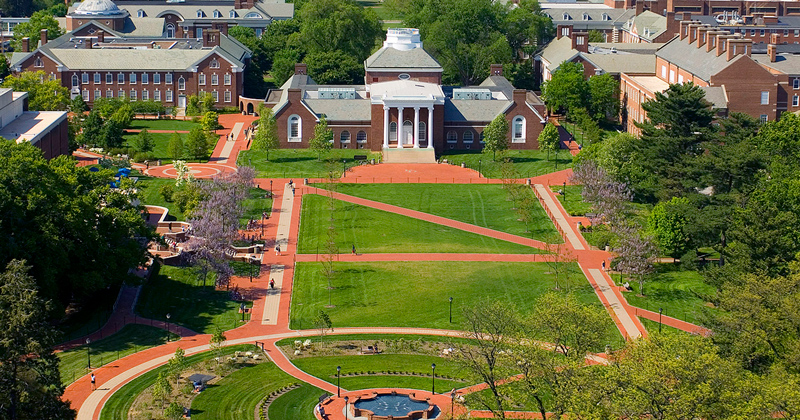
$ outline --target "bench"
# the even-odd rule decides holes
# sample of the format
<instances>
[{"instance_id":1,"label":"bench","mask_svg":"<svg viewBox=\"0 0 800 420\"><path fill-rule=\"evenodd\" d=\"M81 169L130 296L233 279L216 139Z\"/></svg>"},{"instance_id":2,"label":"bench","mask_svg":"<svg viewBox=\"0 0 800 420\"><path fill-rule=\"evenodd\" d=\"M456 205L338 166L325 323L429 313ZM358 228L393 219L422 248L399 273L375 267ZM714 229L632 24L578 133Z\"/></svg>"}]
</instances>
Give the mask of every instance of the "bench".
<instances>
[{"instance_id":1,"label":"bench","mask_svg":"<svg viewBox=\"0 0 800 420\"><path fill-rule=\"evenodd\" d=\"M367 159L367 155L355 155L353 158L354 160L359 161L366 161Z\"/></svg>"}]
</instances>

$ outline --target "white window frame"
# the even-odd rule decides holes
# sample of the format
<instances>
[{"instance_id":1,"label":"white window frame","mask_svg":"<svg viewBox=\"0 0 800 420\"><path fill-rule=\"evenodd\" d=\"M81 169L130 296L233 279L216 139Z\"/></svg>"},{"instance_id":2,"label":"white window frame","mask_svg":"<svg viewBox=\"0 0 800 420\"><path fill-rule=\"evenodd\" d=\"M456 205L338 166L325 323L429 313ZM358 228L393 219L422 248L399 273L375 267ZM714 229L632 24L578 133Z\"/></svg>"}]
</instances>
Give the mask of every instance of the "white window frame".
<instances>
[{"instance_id":1,"label":"white window frame","mask_svg":"<svg viewBox=\"0 0 800 420\"><path fill-rule=\"evenodd\" d=\"M662 79L666 79L667 75L667 70L665 65L662 65L661 68L661 73Z\"/></svg>"},{"instance_id":2,"label":"white window frame","mask_svg":"<svg viewBox=\"0 0 800 420\"><path fill-rule=\"evenodd\" d=\"M141 84L145 85L149 84L149 74L147 73L142 73L141 78Z\"/></svg>"},{"instance_id":3,"label":"white window frame","mask_svg":"<svg viewBox=\"0 0 800 420\"><path fill-rule=\"evenodd\" d=\"M211 85L214 86L218 85L219 83L218 79L218 75L215 73L211 75Z\"/></svg>"},{"instance_id":4,"label":"white window frame","mask_svg":"<svg viewBox=\"0 0 800 420\"><path fill-rule=\"evenodd\" d=\"M144 10L140 9L137 12L137 17L140 18L144 18L145 16Z\"/></svg>"},{"instance_id":5,"label":"white window frame","mask_svg":"<svg viewBox=\"0 0 800 420\"><path fill-rule=\"evenodd\" d=\"M111 73L107 73L106 76L106 84L113 84L113 74Z\"/></svg>"},{"instance_id":6,"label":"white window frame","mask_svg":"<svg viewBox=\"0 0 800 420\"><path fill-rule=\"evenodd\" d=\"M88 102L90 97L90 93L88 89L83 89L82 92L82 98L84 102Z\"/></svg>"},{"instance_id":7,"label":"white window frame","mask_svg":"<svg viewBox=\"0 0 800 420\"><path fill-rule=\"evenodd\" d=\"M800 78L795 78L793 81L793 89L800 89Z\"/></svg>"},{"instance_id":8,"label":"white window frame","mask_svg":"<svg viewBox=\"0 0 800 420\"><path fill-rule=\"evenodd\" d=\"M397 123L393 121L391 122L390 123L389 136L389 140L392 141L397 141Z\"/></svg>"},{"instance_id":9,"label":"white window frame","mask_svg":"<svg viewBox=\"0 0 800 420\"><path fill-rule=\"evenodd\" d=\"M229 13L229 18L235 18L236 16L236 12L234 10L230 10Z\"/></svg>"},{"instance_id":10,"label":"white window frame","mask_svg":"<svg viewBox=\"0 0 800 420\"><path fill-rule=\"evenodd\" d=\"M121 99L124 99L126 96L125 91L122 89L120 89L119 88L117 97Z\"/></svg>"},{"instance_id":11,"label":"white window frame","mask_svg":"<svg viewBox=\"0 0 800 420\"><path fill-rule=\"evenodd\" d=\"M427 125L424 121L420 121L417 134L419 141L427 141Z\"/></svg>"},{"instance_id":12,"label":"white window frame","mask_svg":"<svg viewBox=\"0 0 800 420\"><path fill-rule=\"evenodd\" d=\"M125 82L125 77L124 73L118 73L117 78L117 84L124 84Z\"/></svg>"},{"instance_id":13,"label":"white window frame","mask_svg":"<svg viewBox=\"0 0 800 420\"><path fill-rule=\"evenodd\" d=\"M136 73L131 73L129 77L129 83L132 84L136 84L137 82L137 77Z\"/></svg>"},{"instance_id":14,"label":"white window frame","mask_svg":"<svg viewBox=\"0 0 800 420\"><path fill-rule=\"evenodd\" d=\"M95 89L94 94L94 100L96 100L102 97L102 91L101 93L100 89Z\"/></svg>"},{"instance_id":15,"label":"white window frame","mask_svg":"<svg viewBox=\"0 0 800 420\"><path fill-rule=\"evenodd\" d=\"M156 101L161 101L161 93L159 89L155 89L154 92L153 99Z\"/></svg>"},{"instance_id":16,"label":"white window frame","mask_svg":"<svg viewBox=\"0 0 800 420\"><path fill-rule=\"evenodd\" d=\"M165 98L166 102L173 102L173 93L171 89L168 89L166 92Z\"/></svg>"},{"instance_id":17,"label":"white window frame","mask_svg":"<svg viewBox=\"0 0 800 420\"><path fill-rule=\"evenodd\" d=\"M219 102L219 94L217 90L213 90L211 93L215 103Z\"/></svg>"},{"instance_id":18,"label":"white window frame","mask_svg":"<svg viewBox=\"0 0 800 420\"><path fill-rule=\"evenodd\" d=\"M669 71L669 83L671 84L675 82L675 71L671 69Z\"/></svg>"},{"instance_id":19,"label":"white window frame","mask_svg":"<svg viewBox=\"0 0 800 420\"><path fill-rule=\"evenodd\" d=\"M794 107L800 106L800 96L798 95L793 95L792 104Z\"/></svg>"},{"instance_id":20,"label":"white window frame","mask_svg":"<svg viewBox=\"0 0 800 420\"><path fill-rule=\"evenodd\" d=\"M468 144L470 144L474 142L474 132L471 130L466 130L462 135L462 139L463 143Z\"/></svg>"},{"instance_id":21,"label":"white window frame","mask_svg":"<svg viewBox=\"0 0 800 420\"><path fill-rule=\"evenodd\" d=\"M106 98L113 98L113 92L110 88L106 90Z\"/></svg>"},{"instance_id":22,"label":"white window frame","mask_svg":"<svg viewBox=\"0 0 800 420\"><path fill-rule=\"evenodd\" d=\"M130 94L129 99L132 101L136 101L137 99L137 91L132 89L131 91L130 89Z\"/></svg>"},{"instance_id":23,"label":"white window frame","mask_svg":"<svg viewBox=\"0 0 800 420\"><path fill-rule=\"evenodd\" d=\"M82 84L88 84L89 82L89 74L84 72L81 76L82 82Z\"/></svg>"},{"instance_id":24,"label":"white window frame","mask_svg":"<svg viewBox=\"0 0 800 420\"><path fill-rule=\"evenodd\" d=\"M185 79L181 76L178 80L178 90L180 91L184 91L186 87Z\"/></svg>"},{"instance_id":25,"label":"white window frame","mask_svg":"<svg viewBox=\"0 0 800 420\"><path fill-rule=\"evenodd\" d=\"M769 105L769 91L762 91L760 97L760 104L763 105Z\"/></svg>"},{"instance_id":26,"label":"white window frame","mask_svg":"<svg viewBox=\"0 0 800 420\"><path fill-rule=\"evenodd\" d=\"M161 82L161 77L160 73L154 73L153 76L153 84L160 84Z\"/></svg>"},{"instance_id":27,"label":"white window frame","mask_svg":"<svg viewBox=\"0 0 800 420\"><path fill-rule=\"evenodd\" d=\"M198 78L198 84L201 85L205 85L206 83L206 75L203 73L199 73Z\"/></svg>"},{"instance_id":28,"label":"white window frame","mask_svg":"<svg viewBox=\"0 0 800 420\"><path fill-rule=\"evenodd\" d=\"M165 83L168 84L172 84L173 82L173 74L171 73L166 73L165 76Z\"/></svg>"},{"instance_id":29,"label":"white window frame","mask_svg":"<svg viewBox=\"0 0 800 420\"><path fill-rule=\"evenodd\" d=\"M364 130L359 130L358 134L357 132L356 141L358 143L366 143L367 141L367 132ZM363 137L362 135L363 133Z\"/></svg>"},{"instance_id":30,"label":"white window frame","mask_svg":"<svg viewBox=\"0 0 800 420\"><path fill-rule=\"evenodd\" d=\"M288 118L287 129L287 138L289 142L302 142L302 119L298 114L293 114ZM296 136L292 136L293 132L293 127L296 123Z\"/></svg>"},{"instance_id":31,"label":"white window frame","mask_svg":"<svg viewBox=\"0 0 800 420\"><path fill-rule=\"evenodd\" d=\"M349 144L351 141L351 137L352 137L349 131L347 130L343 130L340 134L340 143L345 143Z\"/></svg>"},{"instance_id":32,"label":"white window frame","mask_svg":"<svg viewBox=\"0 0 800 420\"><path fill-rule=\"evenodd\" d=\"M762 114L760 117L760 121L761 123L765 123L768 122L768 115L766 114Z\"/></svg>"},{"instance_id":33,"label":"white window frame","mask_svg":"<svg viewBox=\"0 0 800 420\"><path fill-rule=\"evenodd\" d=\"M36 58L34 62L34 67L39 68L43 68L44 66L43 59L42 61L41 57L36 57Z\"/></svg>"},{"instance_id":34,"label":"white window frame","mask_svg":"<svg viewBox=\"0 0 800 420\"><path fill-rule=\"evenodd\" d=\"M232 79L231 74L227 73L224 76L224 84L227 85L231 85L231 81Z\"/></svg>"},{"instance_id":35,"label":"white window frame","mask_svg":"<svg viewBox=\"0 0 800 420\"><path fill-rule=\"evenodd\" d=\"M512 143L526 143L526 121L524 117L519 115L512 118ZM519 123L519 127L517 126Z\"/></svg>"},{"instance_id":36,"label":"white window frame","mask_svg":"<svg viewBox=\"0 0 800 420\"><path fill-rule=\"evenodd\" d=\"M101 74L99 73L94 73L94 84L100 84L102 79L101 78Z\"/></svg>"},{"instance_id":37,"label":"white window frame","mask_svg":"<svg viewBox=\"0 0 800 420\"><path fill-rule=\"evenodd\" d=\"M232 95L231 91L226 90L224 93L224 100L227 104L228 103L232 102Z\"/></svg>"},{"instance_id":38,"label":"white window frame","mask_svg":"<svg viewBox=\"0 0 800 420\"><path fill-rule=\"evenodd\" d=\"M455 130L451 130L447 132L446 137L446 142L449 144L453 144L457 143L458 139L458 135L456 131Z\"/></svg>"},{"instance_id":39,"label":"white window frame","mask_svg":"<svg viewBox=\"0 0 800 420\"><path fill-rule=\"evenodd\" d=\"M76 87L79 86L79 78L77 74L73 74L71 78L71 85L72 87Z\"/></svg>"},{"instance_id":40,"label":"white window frame","mask_svg":"<svg viewBox=\"0 0 800 420\"><path fill-rule=\"evenodd\" d=\"M142 91L141 97L142 101L148 101L149 99L149 91L145 89Z\"/></svg>"},{"instance_id":41,"label":"white window frame","mask_svg":"<svg viewBox=\"0 0 800 420\"><path fill-rule=\"evenodd\" d=\"M215 58L214 58L210 61L209 66L209 68L216 69L220 68L220 66L219 61Z\"/></svg>"}]
</instances>

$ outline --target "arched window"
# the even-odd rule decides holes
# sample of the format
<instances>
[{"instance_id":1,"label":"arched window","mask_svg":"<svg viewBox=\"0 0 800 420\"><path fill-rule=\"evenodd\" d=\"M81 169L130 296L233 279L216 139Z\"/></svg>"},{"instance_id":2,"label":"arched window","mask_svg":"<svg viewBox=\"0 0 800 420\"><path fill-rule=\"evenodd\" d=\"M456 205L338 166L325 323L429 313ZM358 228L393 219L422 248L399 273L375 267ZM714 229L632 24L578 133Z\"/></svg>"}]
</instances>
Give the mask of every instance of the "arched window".
<instances>
[{"instance_id":1,"label":"arched window","mask_svg":"<svg viewBox=\"0 0 800 420\"><path fill-rule=\"evenodd\" d=\"M203 16L205 15L204 12L202 10L197 10L196 13L196 17L199 18L205 17Z\"/></svg>"},{"instance_id":2,"label":"arched window","mask_svg":"<svg viewBox=\"0 0 800 420\"><path fill-rule=\"evenodd\" d=\"M178 89L181 90L185 90L185 79L181 76L178 80Z\"/></svg>"},{"instance_id":3,"label":"arched window","mask_svg":"<svg viewBox=\"0 0 800 420\"><path fill-rule=\"evenodd\" d=\"M517 116L513 118L512 133L512 142L525 142L525 118L521 116Z\"/></svg>"},{"instance_id":4,"label":"arched window","mask_svg":"<svg viewBox=\"0 0 800 420\"><path fill-rule=\"evenodd\" d=\"M235 18L236 16L236 12L233 10L232 9L229 13L229 18Z\"/></svg>"},{"instance_id":5,"label":"arched window","mask_svg":"<svg viewBox=\"0 0 800 420\"><path fill-rule=\"evenodd\" d=\"M302 122L301 118L297 115L293 115L289 117L289 122L287 127L288 131L288 137L289 141L298 142L302 141Z\"/></svg>"},{"instance_id":6,"label":"arched window","mask_svg":"<svg viewBox=\"0 0 800 420\"><path fill-rule=\"evenodd\" d=\"M420 141L424 141L426 140L427 130L427 126L425 122L419 121L418 137Z\"/></svg>"},{"instance_id":7,"label":"arched window","mask_svg":"<svg viewBox=\"0 0 800 420\"><path fill-rule=\"evenodd\" d=\"M170 24L167 24L166 31L167 38L174 38L175 36L175 27L172 23L168 23Z\"/></svg>"},{"instance_id":8,"label":"arched window","mask_svg":"<svg viewBox=\"0 0 800 420\"><path fill-rule=\"evenodd\" d=\"M413 144L413 124L410 120L406 120L403 122L402 139L402 144Z\"/></svg>"},{"instance_id":9,"label":"arched window","mask_svg":"<svg viewBox=\"0 0 800 420\"><path fill-rule=\"evenodd\" d=\"M468 130L463 133L463 142L466 143L472 143L474 139L474 135L473 131L469 130Z\"/></svg>"},{"instance_id":10,"label":"arched window","mask_svg":"<svg viewBox=\"0 0 800 420\"><path fill-rule=\"evenodd\" d=\"M144 10L140 9L137 12L137 17L139 18L143 18L145 17L145 13Z\"/></svg>"},{"instance_id":11,"label":"arched window","mask_svg":"<svg viewBox=\"0 0 800 420\"><path fill-rule=\"evenodd\" d=\"M38 67L39 68L44 67L44 66L43 62L40 57L36 57L34 64L34 67Z\"/></svg>"},{"instance_id":12,"label":"arched window","mask_svg":"<svg viewBox=\"0 0 800 420\"><path fill-rule=\"evenodd\" d=\"M213 59L212 59L209 65L210 68L216 69L220 67L220 65L217 59L215 58Z\"/></svg>"},{"instance_id":13,"label":"arched window","mask_svg":"<svg viewBox=\"0 0 800 420\"><path fill-rule=\"evenodd\" d=\"M216 18L221 18L221 12L218 10L214 10L213 13L213 17Z\"/></svg>"},{"instance_id":14,"label":"arched window","mask_svg":"<svg viewBox=\"0 0 800 420\"><path fill-rule=\"evenodd\" d=\"M72 86L74 87L79 86L79 79L77 75L73 75L72 78Z\"/></svg>"},{"instance_id":15,"label":"arched window","mask_svg":"<svg viewBox=\"0 0 800 420\"><path fill-rule=\"evenodd\" d=\"M582 16L582 18L585 22L586 21L590 20L589 14L584 12Z\"/></svg>"},{"instance_id":16,"label":"arched window","mask_svg":"<svg viewBox=\"0 0 800 420\"><path fill-rule=\"evenodd\" d=\"M351 139L351 136L350 132L345 130L346 131L342 131L340 135L340 142L343 143L349 143Z\"/></svg>"},{"instance_id":17,"label":"arched window","mask_svg":"<svg viewBox=\"0 0 800 420\"><path fill-rule=\"evenodd\" d=\"M396 122L392 122L390 123L389 132L389 140L392 141L397 141L397 124Z\"/></svg>"},{"instance_id":18,"label":"arched window","mask_svg":"<svg viewBox=\"0 0 800 420\"><path fill-rule=\"evenodd\" d=\"M447 143L456 143L458 137L456 132L454 131L448 131L447 136Z\"/></svg>"},{"instance_id":19,"label":"arched window","mask_svg":"<svg viewBox=\"0 0 800 420\"><path fill-rule=\"evenodd\" d=\"M252 12L245 15L246 20L247 19L263 19L263 17L258 13Z\"/></svg>"},{"instance_id":20,"label":"arched window","mask_svg":"<svg viewBox=\"0 0 800 420\"><path fill-rule=\"evenodd\" d=\"M360 143L366 143L367 139L367 133L364 131L362 130L357 133L357 142Z\"/></svg>"}]
</instances>

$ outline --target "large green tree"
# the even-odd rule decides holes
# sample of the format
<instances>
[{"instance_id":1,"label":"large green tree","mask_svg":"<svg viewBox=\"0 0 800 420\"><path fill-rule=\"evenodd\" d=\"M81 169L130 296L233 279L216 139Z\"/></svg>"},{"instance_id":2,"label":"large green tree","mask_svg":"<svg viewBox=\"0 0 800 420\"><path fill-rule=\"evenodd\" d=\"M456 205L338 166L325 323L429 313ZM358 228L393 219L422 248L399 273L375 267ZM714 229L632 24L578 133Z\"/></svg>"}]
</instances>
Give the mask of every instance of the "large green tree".
<instances>
[{"instance_id":1,"label":"large green tree","mask_svg":"<svg viewBox=\"0 0 800 420\"><path fill-rule=\"evenodd\" d=\"M47 321L50 303L39 295L37 282L29 273L30 267L26 266L24 261L14 259L9 262L0 276L0 417L11 420L42 419L66 420L75 418L75 412L70 408L69 403L61 399L64 389L61 383L57 359L52 350L57 339L54 329Z\"/></svg>"},{"instance_id":2,"label":"large green tree","mask_svg":"<svg viewBox=\"0 0 800 420\"><path fill-rule=\"evenodd\" d=\"M598 121L609 119L616 120L619 114L620 108L619 81L614 78L611 74L605 73L601 75L595 75L589 78L587 82L588 86L590 101L588 108L593 118Z\"/></svg>"},{"instance_id":3,"label":"large green tree","mask_svg":"<svg viewBox=\"0 0 800 420\"><path fill-rule=\"evenodd\" d=\"M54 39L62 35L63 31L59 26L58 22L50 11L42 10L32 14L29 21L21 23L14 27L14 39L13 43L16 51L21 51L21 42L22 38L26 37L30 38L31 46L31 50L35 49L40 37L40 31L44 29L48 29L48 39Z\"/></svg>"},{"instance_id":4,"label":"large green tree","mask_svg":"<svg viewBox=\"0 0 800 420\"><path fill-rule=\"evenodd\" d=\"M377 15L371 8L363 8L353 0L308 0L302 4L298 14L301 22L301 36L309 51L323 52L337 50L354 57L359 63L366 59L380 40L384 33Z\"/></svg>"},{"instance_id":5,"label":"large green tree","mask_svg":"<svg viewBox=\"0 0 800 420\"><path fill-rule=\"evenodd\" d=\"M322 153L323 153L331 149L333 145L334 136L332 130L328 128L327 120L324 115L320 117L319 121L315 126L313 135L309 141L309 148L317 152L318 154L318 160L321 160Z\"/></svg>"},{"instance_id":6,"label":"large green tree","mask_svg":"<svg viewBox=\"0 0 800 420\"><path fill-rule=\"evenodd\" d=\"M658 203L653 209L648 218L648 223L650 232L654 237L661 253L675 258L679 258L685 254L691 247L691 239L687 233L688 225L692 220L691 215L694 210L690 203L689 199L685 197L673 197L671 200Z\"/></svg>"},{"instance_id":7,"label":"large green tree","mask_svg":"<svg viewBox=\"0 0 800 420\"><path fill-rule=\"evenodd\" d=\"M585 108L588 102L590 97L588 85L584 77L584 69L581 63L568 62L564 61L551 75L551 79L545 82L542 87L542 95L547 107L549 111L553 112L562 111L569 112L578 108Z\"/></svg>"},{"instance_id":8,"label":"large green tree","mask_svg":"<svg viewBox=\"0 0 800 420\"><path fill-rule=\"evenodd\" d=\"M60 81L56 79L50 80L42 70L35 72L23 72L16 76L6 78L3 83L3 87L10 88L15 91L28 92L28 101L29 109L33 111L60 111L67 110L70 104L69 89L61 85Z\"/></svg>"},{"instance_id":9,"label":"large green tree","mask_svg":"<svg viewBox=\"0 0 800 420\"><path fill-rule=\"evenodd\" d=\"M0 142L0 212L3 216L0 225L0 236L6 239L0 242L0 263L5 264L14 259L25 259L31 266L31 273L36 279L44 296L66 306L124 279L129 269L144 262L145 252L143 246L153 235L146 225L139 209L130 203L136 196L134 189L124 181L116 190L108 186L114 180L112 171L91 172L86 168L78 168L70 157L62 156L48 161L43 158L41 150L27 143Z\"/></svg>"},{"instance_id":10,"label":"large green tree","mask_svg":"<svg viewBox=\"0 0 800 420\"><path fill-rule=\"evenodd\" d=\"M362 62L357 60L355 57L341 50L334 50L325 52L312 52L305 56L304 60L307 64L308 68L308 74L316 82L320 84L329 84L333 85L342 84L362 84L364 81L364 70Z\"/></svg>"},{"instance_id":11,"label":"large green tree","mask_svg":"<svg viewBox=\"0 0 800 420\"><path fill-rule=\"evenodd\" d=\"M203 160L209 157L210 140L208 135L201 127L195 127L189 133L184 149L187 156L192 159L199 160Z\"/></svg>"},{"instance_id":12,"label":"large green tree","mask_svg":"<svg viewBox=\"0 0 800 420\"><path fill-rule=\"evenodd\" d=\"M542 150L548 150L548 159L550 150L554 151L560 146L559 135L557 127L553 124L546 124L538 138L539 148Z\"/></svg>"},{"instance_id":13,"label":"large green tree","mask_svg":"<svg viewBox=\"0 0 800 420\"><path fill-rule=\"evenodd\" d=\"M505 115L501 113L493 119L490 123L484 130L484 145L483 152L492 152L493 160L496 160L496 154L499 150L501 152L507 150L509 146L508 132L509 128L508 122Z\"/></svg>"},{"instance_id":14,"label":"large green tree","mask_svg":"<svg viewBox=\"0 0 800 420\"><path fill-rule=\"evenodd\" d=\"M267 156L267 162L269 159L269 154L270 150L277 149L280 145L279 141L277 123L274 117L273 110L265 106L261 106L259 109L259 114L258 127L254 135L251 150L258 151L265 151Z\"/></svg>"}]
</instances>

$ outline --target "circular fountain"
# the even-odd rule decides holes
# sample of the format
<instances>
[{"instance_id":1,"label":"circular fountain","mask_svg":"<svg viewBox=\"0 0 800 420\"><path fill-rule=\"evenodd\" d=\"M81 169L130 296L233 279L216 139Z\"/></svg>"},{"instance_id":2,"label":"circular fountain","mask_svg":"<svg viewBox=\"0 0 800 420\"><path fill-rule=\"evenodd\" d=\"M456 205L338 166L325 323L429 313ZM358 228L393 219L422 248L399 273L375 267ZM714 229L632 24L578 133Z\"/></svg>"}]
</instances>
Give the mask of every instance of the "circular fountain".
<instances>
[{"instance_id":1,"label":"circular fountain","mask_svg":"<svg viewBox=\"0 0 800 420\"><path fill-rule=\"evenodd\" d=\"M431 419L435 418L438 413L438 407L430 402L428 398L419 398L415 397L414 393L404 394L393 391L390 393L374 393L368 396L361 396L356 398L351 405L351 410L350 414L354 417L365 417L369 420L404 420Z\"/></svg>"}]
</instances>

